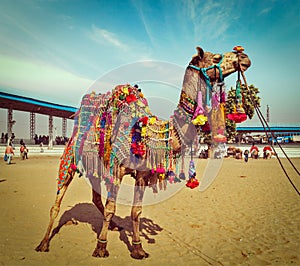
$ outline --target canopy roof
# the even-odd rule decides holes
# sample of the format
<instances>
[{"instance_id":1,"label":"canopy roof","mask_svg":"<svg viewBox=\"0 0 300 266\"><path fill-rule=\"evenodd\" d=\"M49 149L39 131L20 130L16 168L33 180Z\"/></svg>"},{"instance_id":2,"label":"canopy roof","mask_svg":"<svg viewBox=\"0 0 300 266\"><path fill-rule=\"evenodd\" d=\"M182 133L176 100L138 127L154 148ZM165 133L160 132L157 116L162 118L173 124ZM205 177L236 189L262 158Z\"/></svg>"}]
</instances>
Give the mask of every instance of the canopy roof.
<instances>
[{"instance_id":1,"label":"canopy roof","mask_svg":"<svg viewBox=\"0 0 300 266\"><path fill-rule=\"evenodd\" d=\"M279 126L270 126L270 131L274 132L291 133L296 132L300 132L300 127L294 126L295 127ZM264 128L262 127L258 127L252 126L254 127L248 126L250 127L237 127L237 131L240 132L248 133L255 132L264 132ZM265 129L268 131L268 128Z\"/></svg>"},{"instance_id":2,"label":"canopy roof","mask_svg":"<svg viewBox=\"0 0 300 266\"><path fill-rule=\"evenodd\" d=\"M51 115L57 117L73 119L74 114L77 110L77 108L69 106L61 105L57 104L26 97L16 95L2 92L0 92L0 108L10 109L28 112L32 112L47 115Z\"/></svg>"}]
</instances>

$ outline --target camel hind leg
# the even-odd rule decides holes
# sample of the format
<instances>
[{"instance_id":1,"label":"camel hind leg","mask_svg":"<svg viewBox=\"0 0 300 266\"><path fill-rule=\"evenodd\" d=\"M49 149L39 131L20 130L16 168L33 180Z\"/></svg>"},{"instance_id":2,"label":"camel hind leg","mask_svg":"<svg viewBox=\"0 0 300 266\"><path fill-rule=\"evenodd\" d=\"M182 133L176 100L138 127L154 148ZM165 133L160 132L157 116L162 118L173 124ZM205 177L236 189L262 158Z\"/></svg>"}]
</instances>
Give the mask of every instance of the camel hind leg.
<instances>
[{"instance_id":1,"label":"camel hind leg","mask_svg":"<svg viewBox=\"0 0 300 266\"><path fill-rule=\"evenodd\" d=\"M54 205L51 207L50 212L50 220L44 237L40 243L35 249L37 251L44 252L48 252L49 250L50 234L52 230L54 222L60 210L60 206L67 189L71 182L73 178L74 173L68 173L68 175L65 183L61 189L59 194L57 194Z\"/></svg>"},{"instance_id":2,"label":"camel hind leg","mask_svg":"<svg viewBox=\"0 0 300 266\"><path fill-rule=\"evenodd\" d=\"M135 259L143 259L149 257L149 254L143 249L142 244L140 238L140 218L142 211L142 205L146 184L145 180L149 174L149 172L147 171L138 171L137 173L134 191L133 206L132 204L131 216L133 225L133 229L132 246L131 257Z\"/></svg>"},{"instance_id":3,"label":"camel hind leg","mask_svg":"<svg viewBox=\"0 0 300 266\"><path fill-rule=\"evenodd\" d=\"M60 174L58 183L60 188L57 193L54 205L50 208L50 220L44 237L40 243L35 249L37 251L47 252L49 249L50 236L53 226L55 220L58 215L60 208L61 203L64 196L68 187L73 179L76 169L71 168L74 161L74 155L72 151L72 145L70 140L64 151L60 164Z\"/></svg>"}]
</instances>

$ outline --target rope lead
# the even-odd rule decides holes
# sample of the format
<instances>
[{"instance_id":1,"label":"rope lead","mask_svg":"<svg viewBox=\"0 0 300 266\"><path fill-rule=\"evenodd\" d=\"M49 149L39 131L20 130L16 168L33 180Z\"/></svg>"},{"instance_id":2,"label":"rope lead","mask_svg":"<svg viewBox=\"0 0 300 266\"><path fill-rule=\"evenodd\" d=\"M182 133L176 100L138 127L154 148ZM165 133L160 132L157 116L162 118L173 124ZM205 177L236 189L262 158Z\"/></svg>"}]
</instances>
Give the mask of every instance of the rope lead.
<instances>
[{"instance_id":1,"label":"rope lead","mask_svg":"<svg viewBox=\"0 0 300 266\"><path fill-rule=\"evenodd\" d=\"M268 136L267 134L267 130L272 136L275 140L278 145L286 158L287 158L289 162L292 166L298 175L300 176L300 174L298 170L287 155L283 149L280 144L277 140L274 134L271 130L266 120L255 102L248 86L247 83L244 73L239 65L239 68L241 71L242 76L245 83L246 88L249 92L251 100L260 121L264 129L266 136ZM272 148L275 153L277 159L281 167L289 181L292 186L299 196L300 196L300 192L299 191L292 181L284 167L278 155L275 151L273 144L271 144Z\"/></svg>"}]
</instances>

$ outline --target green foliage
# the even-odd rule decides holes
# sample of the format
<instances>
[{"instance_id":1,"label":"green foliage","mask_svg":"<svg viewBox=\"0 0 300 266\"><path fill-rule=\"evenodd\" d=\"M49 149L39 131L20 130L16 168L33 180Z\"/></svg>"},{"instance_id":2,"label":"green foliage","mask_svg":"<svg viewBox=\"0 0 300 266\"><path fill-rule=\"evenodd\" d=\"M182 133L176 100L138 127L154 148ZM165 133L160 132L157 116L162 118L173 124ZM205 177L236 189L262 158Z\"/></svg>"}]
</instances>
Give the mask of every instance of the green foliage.
<instances>
[{"instance_id":1,"label":"green foliage","mask_svg":"<svg viewBox=\"0 0 300 266\"><path fill-rule=\"evenodd\" d=\"M225 105L226 113L233 113L236 99L236 95L235 88L231 87L232 88L228 91L227 96L226 103Z\"/></svg>"},{"instance_id":2,"label":"green foliage","mask_svg":"<svg viewBox=\"0 0 300 266\"><path fill-rule=\"evenodd\" d=\"M252 119L254 115L255 111L255 105L258 107L260 107L260 98L257 94L259 93L259 89L255 87L253 86L255 85L250 85L248 91L245 85L243 85L241 86L241 90L243 97L243 105L245 112L250 120L251 119Z\"/></svg>"},{"instance_id":3,"label":"green foliage","mask_svg":"<svg viewBox=\"0 0 300 266\"><path fill-rule=\"evenodd\" d=\"M255 111L255 105L260 108L260 97L258 96L259 90L258 88L257 88L253 85L248 86L249 90L248 91L245 85L241 85L241 91L243 98L243 107L248 118L251 119L253 118ZM226 107L226 113L228 114L233 112L234 110L235 105L236 101L236 89L232 87L231 88L227 94L227 99L225 107ZM228 140L233 139L236 135L236 124L233 120L226 119L226 136Z\"/></svg>"},{"instance_id":4,"label":"green foliage","mask_svg":"<svg viewBox=\"0 0 300 266\"><path fill-rule=\"evenodd\" d=\"M225 107L226 112L227 114L235 112L234 111L234 110L236 99L236 92L235 88L231 87L232 88L228 91L227 96ZM236 123L232 120L226 118L225 121L226 130L226 134L227 140L231 140L235 138L236 134Z\"/></svg>"},{"instance_id":5,"label":"green foliage","mask_svg":"<svg viewBox=\"0 0 300 266\"><path fill-rule=\"evenodd\" d=\"M227 119L225 121L226 130L226 134L227 140L230 140L235 138L236 134L236 124L233 120Z\"/></svg>"}]
</instances>

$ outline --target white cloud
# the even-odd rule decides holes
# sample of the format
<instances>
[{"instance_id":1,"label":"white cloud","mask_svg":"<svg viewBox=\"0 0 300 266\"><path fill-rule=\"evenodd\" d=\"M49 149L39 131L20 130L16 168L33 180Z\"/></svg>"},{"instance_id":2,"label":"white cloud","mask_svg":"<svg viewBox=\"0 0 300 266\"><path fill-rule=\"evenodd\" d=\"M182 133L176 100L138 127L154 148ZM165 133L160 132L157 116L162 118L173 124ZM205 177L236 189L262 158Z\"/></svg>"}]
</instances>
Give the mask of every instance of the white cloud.
<instances>
[{"instance_id":1,"label":"white cloud","mask_svg":"<svg viewBox=\"0 0 300 266\"><path fill-rule=\"evenodd\" d=\"M145 15L144 10L149 10L149 6L145 6L148 4L144 1L132 1L132 3L136 10L141 21L148 38L151 44L151 46L154 46L156 42L155 39L154 35L152 32L150 24L151 25L153 22L151 17L151 21L149 26L149 24L146 19L148 14L146 13Z\"/></svg>"},{"instance_id":2,"label":"white cloud","mask_svg":"<svg viewBox=\"0 0 300 266\"><path fill-rule=\"evenodd\" d=\"M39 99L41 100L52 101L59 103L77 105L83 95L88 89L92 81L82 77L74 75L74 74L59 68L39 62L35 62L26 60L22 60L15 58L0 55L0 67L2 70L0 73L0 89L9 92L12 88L14 92L17 89L23 96L27 96Z\"/></svg>"},{"instance_id":3,"label":"white cloud","mask_svg":"<svg viewBox=\"0 0 300 266\"><path fill-rule=\"evenodd\" d=\"M217 1L210 0L205 2L201 1L185 1L184 12L187 16L192 22L194 26L194 33L196 41L199 41L215 39L219 39L229 27L233 17L232 6L229 2L224 5Z\"/></svg>"},{"instance_id":4,"label":"white cloud","mask_svg":"<svg viewBox=\"0 0 300 266\"><path fill-rule=\"evenodd\" d=\"M262 9L259 14L260 15L264 15L269 13L272 9L272 7L269 7Z\"/></svg>"},{"instance_id":5,"label":"white cloud","mask_svg":"<svg viewBox=\"0 0 300 266\"><path fill-rule=\"evenodd\" d=\"M90 39L102 45L106 44L104 43L109 43L109 44L114 46L114 47L122 49L123 51L127 51L128 49L128 47L120 40L119 39L115 33L107 31L107 30L99 28L94 25L92 25L92 29L90 33L89 34Z\"/></svg>"}]
</instances>

